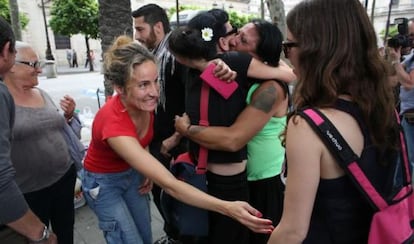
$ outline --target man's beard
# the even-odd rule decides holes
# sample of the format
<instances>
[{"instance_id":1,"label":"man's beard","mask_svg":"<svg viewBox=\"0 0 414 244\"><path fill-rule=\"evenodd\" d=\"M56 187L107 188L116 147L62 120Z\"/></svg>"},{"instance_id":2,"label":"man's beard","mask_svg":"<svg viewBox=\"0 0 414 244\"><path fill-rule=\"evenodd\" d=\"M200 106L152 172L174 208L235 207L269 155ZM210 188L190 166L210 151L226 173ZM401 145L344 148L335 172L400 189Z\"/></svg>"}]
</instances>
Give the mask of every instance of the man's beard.
<instances>
[{"instance_id":1,"label":"man's beard","mask_svg":"<svg viewBox=\"0 0 414 244\"><path fill-rule=\"evenodd\" d=\"M147 48L150 50L152 50L156 48L157 44L157 39L154 31L152 27L151 30L151 31L148 39L146 43Z\"/></svg>"}]
</instances>

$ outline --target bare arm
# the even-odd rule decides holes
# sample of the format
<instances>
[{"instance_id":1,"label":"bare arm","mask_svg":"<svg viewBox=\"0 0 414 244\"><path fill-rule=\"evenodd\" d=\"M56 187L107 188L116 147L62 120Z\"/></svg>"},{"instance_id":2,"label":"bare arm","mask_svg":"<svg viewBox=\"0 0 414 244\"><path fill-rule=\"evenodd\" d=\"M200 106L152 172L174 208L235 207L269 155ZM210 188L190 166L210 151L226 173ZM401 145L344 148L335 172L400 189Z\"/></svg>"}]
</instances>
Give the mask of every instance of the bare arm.
<instances>
[{"instance_id":1,"label":"bare arm","mask_svg":"<svg viewBox=\"0 0 414 244\"><path fill-rule=\"evenodd\" d=\"M303 118L299 117L292 117L288 124L286 139L286 153L288 166L286 188L284 200L284 206L282 218L279 224L275 229L270 238L268 243L273 244L277 243L290 244L302 243L306 237L309 229L310 221L320 179L335 179L344 176L345 172L343 170L318 136ZM347 113L333 109L320 109L329 118L339 131L355 153L360 156L364 147L364 138L357 121Z\"/></svg>"},{"instance_id":2,"label":"bare arm","mask_svg":"<svg viewBox=\"0 0 414 244\"><path fill-rule=\"evenodd\" d=\"M261 79L276 79L288 83L292 82L296 80L296 76L293 72L293 71L289 66L282 62L278 67L274 67L267 65L260 61L254 58L252 58L252 60L249 66L247 74L250 77Z\"/></svg>"},{"instance_id":3,"label":"bare arm","mask_svg":"<svg viewBox=\"0 0 414 244\"><path fill-rule=\"evenodd\" d=\"M233 124L229 127L216 126L204 127L193 125L189 127L190 123L188 118L184 117L176 117L176 123L175 121L176 130L190 139L203 146L210 149L229 151L237 151L245 145L259 132L281 106L285 113L287 108L283 108L283 103L287 98L284 94L283 88L274 81L268 81L261 84L254 94L251 102L241 113Z\"/></svg>"},{"instance_id":4,"label":"bare arm","mask_svg":"<svg viewBox=\"0 0 414 244\"><path fill-rule=\"evenodd\" d=\"M404 68L403 64L399 63L395 64L394 65L395 69L397 73L398 79L401 85L406 89L410 89L414 88L414 69L409 73L406 72Z\"/></svg>"},{"instance_id":5,"label":"bare arm","mask_svg":"<svg viewBox=\"0 0 414 244\"><path fill-rule=\"evenodd\" d=\"M270 220L263 219L259 218L261 214L245 202L235 201L234 202L224 201L211 196L175 178L168 170L140 145L136 139L132 137L122 136L107 139L110 147L134 168L152 180L161 187L169 194L181 201L194 206L223 214L235 219L255 232L268 233L272 228Z\"/></svg>"},{"instance_id":6,"label":"bare arm","mask_svg":"<svg viewBox=\"0 0 414 244\"><path fill-rule=\"evenodd\" d=\"M286 143L286 149L288 164L288 172L284 202L284 206L282 218L279 224L272 233L268 243L274 244L279 243L287 244L300 243L304 240L307 234L317 189L320 177L320 171L321 149L322 145L318 137L309 126L302 118L298 118L298 124L292 123L292 118L288 124Z\"/></svg>"},{"instance_id":7,"label":"bare arm","mask_svg":"<svg viewBox=\"0 0 414 244\"><path fill-rule=\"evenodd\" d=\"M410 89L414 87L414 70L413 70L409 73L405 72L405 67L401 64L400 60L401 56L401 47L397 47L399 48L388 48L388 54L392 61L392 63L395 69L397 74L398 80L402 86L406 89Z\"/></svg>"}]
</instances>

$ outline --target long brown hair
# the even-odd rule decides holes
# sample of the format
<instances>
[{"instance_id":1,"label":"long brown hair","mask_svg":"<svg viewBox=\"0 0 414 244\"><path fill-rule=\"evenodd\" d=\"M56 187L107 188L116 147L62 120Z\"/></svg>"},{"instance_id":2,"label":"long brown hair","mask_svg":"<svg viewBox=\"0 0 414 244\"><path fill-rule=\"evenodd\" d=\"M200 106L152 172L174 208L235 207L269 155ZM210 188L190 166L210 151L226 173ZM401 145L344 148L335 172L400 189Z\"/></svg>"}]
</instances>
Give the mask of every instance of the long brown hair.
<instances>
[{"instance_id":1,"label":"long brown hair","mask_svg":"<svg viewBox=\"0 0 414 244\"><path fill-rule=\"evenodd\" d=\"M305 0L298 4L287 16L287 25L289 30L299 43L298 56L299 67L295 67L299 71L298 83L295 89L294 98L295 107L299 109L308 106L324 108L322 107L332 107L340 94L349 94L362 111L363 118L370 132L373 143L380 148L381 152L394 147L398 144L394 111L394 98L388 82L388 71L385 62L379 55L375 31L361 3L357 0Z\"/></svg>"}]
</instances>

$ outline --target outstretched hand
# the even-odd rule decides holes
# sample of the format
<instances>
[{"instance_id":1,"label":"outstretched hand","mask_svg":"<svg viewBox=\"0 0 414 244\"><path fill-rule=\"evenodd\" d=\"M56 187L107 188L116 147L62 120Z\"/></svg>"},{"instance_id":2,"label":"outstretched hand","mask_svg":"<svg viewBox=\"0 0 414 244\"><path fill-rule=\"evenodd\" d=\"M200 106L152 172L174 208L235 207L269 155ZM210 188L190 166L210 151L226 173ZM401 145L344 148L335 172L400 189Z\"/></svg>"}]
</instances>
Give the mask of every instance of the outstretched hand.
<instances>
[{"instance_id":1,"label":"outstretched hand","mask_svg":"<svg viewBox=\"0 0 414 244\"><path fill-rule=\"evenodd\" d=\"M233 201L235 202L230 202L227 208L228 212L228 216L232 217L247 227L254 232L258 233L269 234L273 231L274 227L271 220L262 218L262 214L257 210L251 206L247 202L239 201Z\"/></svg>"}]
</instances>

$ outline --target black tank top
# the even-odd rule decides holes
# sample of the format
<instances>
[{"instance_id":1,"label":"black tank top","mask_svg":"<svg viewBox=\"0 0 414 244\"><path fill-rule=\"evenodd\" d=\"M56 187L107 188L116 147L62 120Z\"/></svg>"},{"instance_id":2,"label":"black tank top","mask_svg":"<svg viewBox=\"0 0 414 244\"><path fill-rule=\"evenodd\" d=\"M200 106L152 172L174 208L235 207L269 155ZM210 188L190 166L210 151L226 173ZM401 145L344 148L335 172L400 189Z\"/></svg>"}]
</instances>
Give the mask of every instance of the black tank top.
<instances>
[{"instance_id":1,"label":"black tank top","mask_svg":"<svg viewBox=\"0 0 414 244\"><path fill-rule=\"evenodd\" d=\"M311 219L310 225L307 237L303 243L308 244L331 244L335 243L352 244L367 243L370 224L373 215L373 211L367 200L361 194L351 181L347 175L334 179L320 179ZM361 155L360 164L367 166L372 163L376 163L377 152L371 143L368 130L363 121L361 113L358 108L354 103L339 99L334 108L350 114L356 119L364 136L364 149Z\"/></svg>"}]
</instances>

